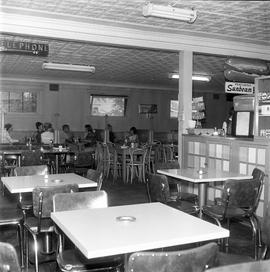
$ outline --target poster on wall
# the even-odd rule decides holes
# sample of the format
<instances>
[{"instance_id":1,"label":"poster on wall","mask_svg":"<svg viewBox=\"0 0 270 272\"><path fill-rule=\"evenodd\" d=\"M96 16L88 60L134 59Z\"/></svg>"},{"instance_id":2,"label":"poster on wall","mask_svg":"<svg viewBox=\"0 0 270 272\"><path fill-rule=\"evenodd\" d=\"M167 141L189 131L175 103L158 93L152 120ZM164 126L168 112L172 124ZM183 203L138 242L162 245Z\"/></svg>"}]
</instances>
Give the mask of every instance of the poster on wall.
<instances>
[{"instance_id":1,"label":"poster on wall","mask_svg":"<svg viewBox=\"0 0 270 272\"><path fill-rule=\"evenodd\" d=\"M230 82L225 82L225 93L243 94L254 94L255 90L255 84L248 83Z\"/></svg>"}]
</instances>

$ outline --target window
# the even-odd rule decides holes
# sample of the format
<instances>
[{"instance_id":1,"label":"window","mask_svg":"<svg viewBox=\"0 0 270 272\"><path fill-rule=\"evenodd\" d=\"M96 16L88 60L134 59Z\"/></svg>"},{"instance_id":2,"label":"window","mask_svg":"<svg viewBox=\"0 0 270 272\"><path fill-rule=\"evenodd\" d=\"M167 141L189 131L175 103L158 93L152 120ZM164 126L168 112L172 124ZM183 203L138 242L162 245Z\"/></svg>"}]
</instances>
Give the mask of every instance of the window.
<instances>
[{"instance_id":1,"label":"window","mask_svg":"<svg viewBox=\"0 0 270 272\"><path fill-rule=\"evenodd\" d=\"M121 96L109 96L95 95L91 95L90 98L90 111L91 115L96 116L106 116L104 115L113 116L124 116L125 114L126 107L127 97Z\"/></svg>"},{"instance_id":2,"label":"window","mask_svg":"<svg viewBox=\"0 0 270 272\"><path fill-rule=\"evenodd\" d=\"M171 100L170 103L170 118L177 118L178 116L178 100Z\"/></svg>"},{"instance_id":3,"label":"window","mask_svg":"<svg viewBox=\"0 0 270 272\"><path fill-rule=\"evenodd\" d=\"M0 92L0 105L2 109L7 112L22 113L32 113L37 112L37 93L33 92L25 91L26 92L22 92L2 91L4 92Z\"/></svg>"}]
</instances>

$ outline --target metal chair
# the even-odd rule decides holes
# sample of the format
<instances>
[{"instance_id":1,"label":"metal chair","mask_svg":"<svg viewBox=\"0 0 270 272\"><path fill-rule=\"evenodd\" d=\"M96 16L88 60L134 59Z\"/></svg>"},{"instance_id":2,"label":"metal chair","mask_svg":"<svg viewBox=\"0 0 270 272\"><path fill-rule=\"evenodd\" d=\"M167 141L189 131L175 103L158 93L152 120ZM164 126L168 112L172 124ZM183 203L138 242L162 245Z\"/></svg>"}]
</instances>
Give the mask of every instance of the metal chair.
<instances>
[{"instance_id":1,"label":"metal chair","mask_svg":"<svg viewBox=\"0 0 270 272\"><path fill-rule=\"evenodd\" d=\"M93 272L96 271L121 271L122 263L123 262L122 258L118 256L108 257L93 259L88 259L83 256L77 249L64 249L64 237L60 230L56 226L56 232L58 235L58 245L57 262L59 267L61 271L72 271L70 272L89 271ZM54 212L61 211L66 211L82 209L102 208L106 208L108 205L108 200L107 195L105 191L89 191L87 192L83 192L68 194L62 193L54 195L53 200L53 208Z\"/></svg>"},{"instance_id":2,"label":"metal chair","mask_svg":"<svg viewBox=\"0 0 270 272\"><path fill-rule=\"evenodd\" d=\"M29 245L28 234L30 233L33 239L34 243L35 267L35 271L38 272L39 270L39 263L38 254L40 251L40 246L38 246L38 239L41 234L45 234L45 241L49 242L49 234L52 234L54 231L54 226L52 220L50 219L50 215L53 209L53 195L60 193L67 193L74 192L78 191L78 184L71 184L67 185L59 185L48 187L36 187L33 191L33 209L34 217L27 217L24 223L25 240L27 244L26 249L26 262L27 268L29 261ZM48 250L49 246L50 245L46 245Z\"/></svg>"},{"instance_id":3,"label":"metal chair","mask_svg":"<svg viewBox=\"0 0 270 272\"><path fill-rule=\"evenodd\" d=\"M179 184L179 180L172 177L167 177L169 184L176 184L178 192L177 192L179 201L180 200L189 201L193 203L198 203L198 195L193 193L187 192L183 192L181 189L181 184ZM170 162L159 162L155 163L155 168L156 170L161 169L176 169L180 168L179 162L177 161L174 161Z\"/></svg>"},{"instance_id":4,"label":"metal chair","mask_svg":"<svg viewBox=\"0 0 270 272\"><path fill-rule=\"evenodd\" d=\"M22 151L21 156L21 166L25 166L42 165L43 163L43 158L42 154L40 150L29 150L25 151Z\"/></svg>"},{"instance_id":5,"label":"metal chair","mask_svg":"<svg viewBox=\"0 0 270 272\"><path fill-rule=\"evenodd\" d=\"M220 203L213 205L205 206L202 210L203 214L211 218L220 226L222 221L227 221L227 227L230 228L230 220L233 219L243 220L244 219L248 219L252 227L254 243L255 245L255 256L257 256L257 245L261 246L261 232L260 228L259 221L255 213L258 205L263 185L264 173L260 170L256 168L253 172L255 178L247 180L228 180L225 182ZM226 240L226 247L228 247L228 237Z\"/></svg>"},{"instance_id":6,"label":"metal chair","mask_svg":"<svg viewBox=\"0 0 270 272\"><path fill-rule=\"evenodd\" d=\"M12 245L8 243L0 242L0 271L3 272L21 272L21 269L18 261L18 257L15 249Z\"/></svg>"},{"instance_id":7,"label":"metal chair","mask_svg":"<svg viewBox=\"0 0 270 272\"><path fill-rule=\"evenodd\" d=\"M39 175L44 175L49 173L49 170L47 165L33 165L29 166L25 166L17 167L14 169L14 175L16 176L20 176ZM22 209L23 215L24 213L24 218L26 218L27 211L29 211L33 209L32 193L27 193L21 194L20 192L19 196L19 200L18 205L20 209Z\"/></svg>"},{"instance_id":8,"label":"metal chair","mask_svg":"<svg viewBox=\"0 0 270 272\"><path fill-rule=\"evenodd\" d=\"M92 151L83 151L75 153L74 157L73 168L74 172L80 175L81 175L85 176L88 170L88 169L93 168L94 164L94 152Z\"/></svg>"},{"instance_id":9,"label":"metal chair","mask_svg":"<svg viewBox=\"0 0 270 272\"><path fill-rule=\"evenodd\" d=\"M16 226L17 228L18 242L20 251L21 263L22 268L24 265L24 259L23 240L23 214L20 210L9 208L1 208L0 211L0 227L9 227ZM1 268L1 264L5 263L0 261L0 271L2 271ZM12 271L17 271L15 270L9 270Z\"/></svg>"},{"instance_id":10,"label":"metal chair","mask_svg":"<svg viewBox=\"0 0 270 272\"><path fill-rule=\"evenodd\" d=\"M86 177L91 180L97 183L97 191L100 191L103 183L103 172L97 170L91 169L90 168L87 172L87 173Z\"/></svg>"},{"instance_id":11,"label":"metal chair","mask_svg":"<svg viewBox=\"0 0 270 272\"><path fill-rule=\"evenodd\" d=\"M147 148L130 148L129 151L130 161L128 161L126 165L127 169L127 176L126 180L128 181L130 175L130 183L134 182L133 181L134 174L135 172L138 177L139 181L146 183L145 182L145 167L147 151Z\"/></svg>"},{"instance_id":12,"label":"metal chair","mask_svg":"<svg viewBox=\"0 0 270 272\"><path fill-rule=\"evenodd\" d=\"M150 202L160 202L182 211L190 214L197 215L199 211L199 208L197 203L193 203L186 201L180 200L179 201L178 196L171 197L170 192L169 185L167 177L165 175L153 174L149 174L146 183L148 195Z\"/></svg>"},{"instance_id":13,"label":"metal chair","mask_svg":"<svg viewBox=\"0 0 270 272\"><path fill-rule=\"evenodd\" d=\"M214 243L210 243L196 248L186 250L176 251L169 251L157 252L153 251L139 252L131 254L129 258L127 267L125 271L128 272L168 272L166 271L175 272L197 272L204 271L208 268L216 266L218 259L218 245Z\"/></svg>"}]
</instances>

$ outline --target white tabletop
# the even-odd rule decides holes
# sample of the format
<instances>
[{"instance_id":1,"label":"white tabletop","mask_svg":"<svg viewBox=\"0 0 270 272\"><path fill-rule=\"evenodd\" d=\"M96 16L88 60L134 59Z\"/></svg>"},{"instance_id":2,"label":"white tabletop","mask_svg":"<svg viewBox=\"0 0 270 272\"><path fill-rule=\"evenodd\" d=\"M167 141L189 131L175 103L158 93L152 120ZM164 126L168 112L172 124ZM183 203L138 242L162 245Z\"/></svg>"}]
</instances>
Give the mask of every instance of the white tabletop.
<instances>
[{"instance_id":1,"label":"white tabletop","mask_svg":"<svg viewBox=\"0 0 270 272\"><path fill-rule=\"evenodd\" d=\"M97 183L92 181L88 179L73 173L66 173L62 174L41 175L21 176L1 177L1 179L7 189L12 193L19 193L32 192L35 187L46 186L52 186L70 184L74 184L74 183L78 184L79 188L97 187Z\"/></svg>"},{"instance_id":2,"label":"white tabletop","mask_svg":"<svg viewBox=\"0 0 270 272\"><path fill-rule=\"evenodd\" d=\"M225 229L165 205L157 202L158 203L152 203L118 206L99 209L87 209L52 213L51 217L54 221L80 250L87 258L93 258L118 254L130 253L132 252L185 244L227 237L229 236L229 231ZM122 222L115 219L120 216L132 216L137 219L133 222Z\"/></svg>"},{"instance_id":3,"label":"white tabletop","mask_svg":"<svg viewBox=\"0 0 270 272\"><path fill-rule=\"evenodd\" d=\"M253 175L244 175L228 171L228 172L215 169L203 169L203 174L199 174L199 170L194 168L185 168L181 169L167 169L157 170L158 174L162 174L179 179L185 180L190 182L197 183L212 182L223 181L229 179L234 179L238 180L247 179L251 179Z\"/></svg>"}]
</instances>

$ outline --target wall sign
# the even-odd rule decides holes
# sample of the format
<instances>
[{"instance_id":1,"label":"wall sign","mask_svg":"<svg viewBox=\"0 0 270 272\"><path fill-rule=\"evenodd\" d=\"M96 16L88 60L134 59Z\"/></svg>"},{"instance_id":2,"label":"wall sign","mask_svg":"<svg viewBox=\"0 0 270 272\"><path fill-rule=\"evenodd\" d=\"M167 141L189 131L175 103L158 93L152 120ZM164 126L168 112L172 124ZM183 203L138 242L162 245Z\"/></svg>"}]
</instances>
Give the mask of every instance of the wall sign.
<instances>
[{"instance_id":1,"label":"wall sign","mask_svg":"<svg viewBox=\"0 0 270 272\"><path fill-rule=\"evenodd\" d=\"M157 113L157 104L139 104L139 113L142 114L148 114Z\"/></svg>"},{"instance_id":2,"label":"wall sign","mask_svg":"<svg viewBox=\"0 0 270 272\"><path fill-rule=\"evenodd\" d=\"M254 94L255 89L255 85L250 83L246 83L232 82L225 82L225 93L245 94Z\"/></svg>"},{"instance_id":3,"label":"wall sign","mask_svg":"<svg viewBox=\"0 0 270 272\"><path fill-rule=\"evenodd\" d=\"M48 56L49 50L49 44L35 43L24 41L17 41L5 39L0 39L0 52L3 53L7 53L24 54L29 55L40 56L44 57Z\"/></svg>"}]
</instances>

